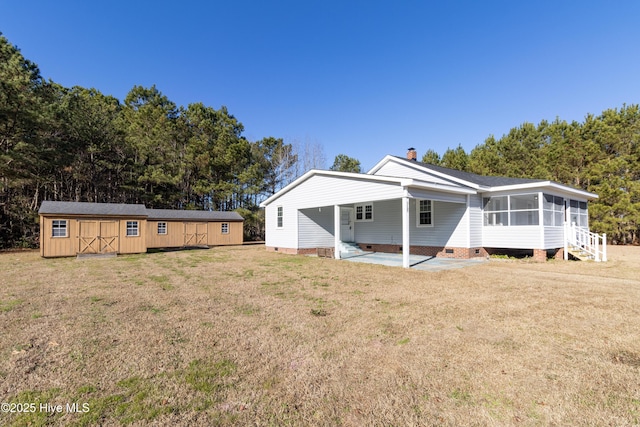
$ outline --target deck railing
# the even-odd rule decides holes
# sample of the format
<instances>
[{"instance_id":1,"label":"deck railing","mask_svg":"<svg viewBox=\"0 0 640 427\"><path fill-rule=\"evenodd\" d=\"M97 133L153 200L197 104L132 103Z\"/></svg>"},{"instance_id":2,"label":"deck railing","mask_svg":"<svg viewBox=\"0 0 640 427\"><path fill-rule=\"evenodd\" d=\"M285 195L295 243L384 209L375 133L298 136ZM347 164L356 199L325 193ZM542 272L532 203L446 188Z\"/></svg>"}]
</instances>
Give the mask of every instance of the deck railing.
<instances>
[{"instance_id":1,"label":"deck railing","mask_svg":"<svg viewBox=\"0 0 640 427\"><path fill-rule=\"evenodd\" d=\"M587 228L579 227L574 223L565 223L565 239L564 258L568 259L569 250L577 250L582 252L597 262L607 262L607 249L606 234L599 235L588 230Z\"/></svg>"}]
</instances>

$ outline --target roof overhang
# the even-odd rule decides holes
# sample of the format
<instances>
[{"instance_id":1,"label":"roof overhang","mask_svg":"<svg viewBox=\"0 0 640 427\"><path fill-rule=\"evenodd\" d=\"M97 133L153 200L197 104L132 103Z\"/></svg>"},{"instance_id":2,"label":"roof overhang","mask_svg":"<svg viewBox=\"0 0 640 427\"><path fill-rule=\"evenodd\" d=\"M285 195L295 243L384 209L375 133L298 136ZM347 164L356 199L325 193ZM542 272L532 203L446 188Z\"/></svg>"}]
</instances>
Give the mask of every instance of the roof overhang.
<instances>
[{"instance_id":1,"label":"roof overhang","mask_svg":"<svg viewBox=\"0 0 640 427\"><path fill-rule=\"evenodd\" d=\"M572 195L588 199L597 199L599 195L593 193L563 185L552 181L543 181L541 182L536 182L524 184L491 187L484 190L481 192L491 193L533 189L538 188L546 188Z\"/></svg>"}]
</instances>

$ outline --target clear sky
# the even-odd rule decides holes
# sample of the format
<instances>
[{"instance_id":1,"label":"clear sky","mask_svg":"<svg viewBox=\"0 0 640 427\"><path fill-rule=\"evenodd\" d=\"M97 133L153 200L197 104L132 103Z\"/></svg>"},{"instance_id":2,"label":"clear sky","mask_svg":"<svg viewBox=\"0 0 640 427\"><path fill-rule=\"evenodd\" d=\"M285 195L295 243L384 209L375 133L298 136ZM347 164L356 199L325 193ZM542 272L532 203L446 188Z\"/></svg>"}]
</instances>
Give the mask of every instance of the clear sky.
<instances>
[{"instance_id":1,"label":"clear sky","mask_svg":"<svg viewBox=\"0 0 640 427\"><path fill-rule=\"evenodd\" d=\"M223 105L246 126L244 135L252 141L271 136L323 145L329 167L340 152L360 160L365 171L387 154L404 155L411 145L418 150L419 159L429 147L441 153L460 144L468 152L491 135L499 137L523 123L559 119L582 121L588 113L598 115L605 109L640 103L640 0L430 1L268 0L187 1L0 0L0 31L29 59L38 64L43 76L65 86L93 87L122 101L133 85L155 86L177 105L201 102L216 109Z\"/></svg>"}]
</instances>

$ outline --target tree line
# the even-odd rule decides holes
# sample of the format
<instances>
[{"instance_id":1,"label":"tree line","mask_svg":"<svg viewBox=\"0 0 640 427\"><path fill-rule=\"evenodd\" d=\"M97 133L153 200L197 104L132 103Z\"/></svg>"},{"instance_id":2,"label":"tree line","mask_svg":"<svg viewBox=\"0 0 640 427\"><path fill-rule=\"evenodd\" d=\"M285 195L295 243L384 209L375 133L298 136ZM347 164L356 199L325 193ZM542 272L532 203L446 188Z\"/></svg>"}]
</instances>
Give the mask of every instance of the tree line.
<instances>
[{"instance_id":1,"label":"tree line","mask_svg":"<svg viewBox=\"0 0 640 427\"><path fill-rule=\"evenodd\" d=\"M249 141L242 134L245 127L224 107L215 109L199 102L179 107L154 87L134 86L122 102L97 90L75 86L70 88L43 79L36 64L23 57L19 49L0 34L0 248L36 245L38 236L37 211L42 200L82 201L124 203L142 203L151 208L238 210L245 218L246 238L260 238L264 232L262 213L258 206L259 202L302 173L302 168L324 167L322 147L317 144L285 144L281 138L266 137L257 141Z\"/></svg>"},{"instance_id":2,"label":"tree line","mask_svg":"<svg viewBox=\"0 0 640 427\"><path fill-rule=\"evenodd\" d=\"M546 179L598 194L599 198L589 204L590 228L599 233L607 233L609 242L616 244L640 244L640 107L636 104L608 110L597 116L588 113L583 122L574 121L570 123L559 119L549 122L544 120L537 124L525 123L512 129L499 139L491 136L468 153L460 146L447 149L441 156L433 150L427 150L421 161L456 169L486 175Z\"/></svg>"},{"instance_id":3,"label":"tree line","mask_svg":"<svg viewBox=\"0 0 640 427\"><path fill-rule=\"evenodd\" d=\"M324 148L316 142L285 144L282 138L267 137L251 142L243 136L244 126L224 107L215 109L199 102L179 107L154 87L134 86L122 102L97 90L75 86L69 89L42 77L36 64L27 59L0 32L0 248L37 245L39 229L37 211L42 200L142 203L152 208L238 210L245 218L245 238L264 237L264 213L258 206L261 201L311 168L325 168ZM583 122L556 120L522 124L498 139L491 136L468 153L460 146L447 149L441 156L432 149L427 150L421 161L479 174L548 179L599 194L599 199L590 204L590 226L598 233L606 232L611 243L638 243L640 239L640 112L638 105L624 105L619 109L610 109L597 116L588 114ZM332 170L360 172L359 160L340 154L335 159Z\"/></svg>"}]
</instances>

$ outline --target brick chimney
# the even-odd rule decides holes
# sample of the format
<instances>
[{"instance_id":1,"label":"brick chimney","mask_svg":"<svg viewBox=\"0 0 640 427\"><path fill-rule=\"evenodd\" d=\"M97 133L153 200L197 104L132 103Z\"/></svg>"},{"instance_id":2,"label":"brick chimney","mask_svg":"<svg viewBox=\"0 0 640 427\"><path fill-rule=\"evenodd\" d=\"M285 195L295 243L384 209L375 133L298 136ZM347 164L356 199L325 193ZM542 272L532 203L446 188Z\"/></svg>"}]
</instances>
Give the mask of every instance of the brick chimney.
<instances>
[{"instance_id":1,"label":"brick chimney","mask_svg":"<svg viewBox=\"0 0 640 427\"><path fill-rule=\"evenodd\" d=\"M416 148L410 147L412 148L408 148L407 155L407 159L410 160L417 161L417 153L415 149Z\"/></svg>"}]
</instances>

